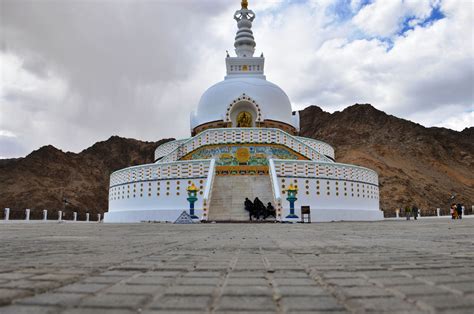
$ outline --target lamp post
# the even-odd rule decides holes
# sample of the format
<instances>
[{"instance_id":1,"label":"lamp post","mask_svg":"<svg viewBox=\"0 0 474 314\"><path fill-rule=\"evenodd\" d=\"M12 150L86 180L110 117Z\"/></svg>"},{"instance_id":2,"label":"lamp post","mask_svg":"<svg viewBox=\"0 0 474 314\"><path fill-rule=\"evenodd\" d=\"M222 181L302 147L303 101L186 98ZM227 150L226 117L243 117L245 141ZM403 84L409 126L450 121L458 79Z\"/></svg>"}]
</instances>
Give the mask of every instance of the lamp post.
<instances>
[{"instance_id":1,"label":"lamp post","mask_svg":"<svg viewBox=\"0 0 474 314\"><path fill-rule=\"evenodd\" d=\"M286 189L288 195L286 199L289 201L290 205L290 214L285 218L298 218L298 217L295 213L295 211L294 204L297 199L296 196L298 189L292 184L290 184L290 185L287 190Z\"/></svg>"},{"instance_id":2,"label":"lamp post","mask_svg":"<svg viewBox=\"0 0 474 314\"><path fill-rule=\"evenodd\" d=\"M197 193L199 190L194 184L193 182L187 189L188 197L187 199L189 203L189 213L192 219L198 219L194 212L194 204L197 200Z\"/></svg>"}]
</instances>

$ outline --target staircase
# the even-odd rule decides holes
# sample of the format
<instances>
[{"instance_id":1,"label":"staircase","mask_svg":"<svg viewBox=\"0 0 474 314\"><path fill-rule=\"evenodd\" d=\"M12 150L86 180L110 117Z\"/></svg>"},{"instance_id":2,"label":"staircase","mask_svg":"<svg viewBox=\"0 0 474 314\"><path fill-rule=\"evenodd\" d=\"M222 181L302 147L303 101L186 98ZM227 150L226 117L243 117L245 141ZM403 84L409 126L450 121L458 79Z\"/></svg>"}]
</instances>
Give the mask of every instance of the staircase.
<instances>
[{"instance_id":1,"label":"staircase","mask_svg":"<svg viewBox=\"0 0 474 314\"><path fill-rule=\"evenodd\" d=\"M256 196L266 205L270 201L275 207L270 178L268 175L244 175L242 176L216 176L214 179L209 211L209 221L249 221L249 214L244 208L244 203L246 196L253 202ZM273 219L273 217L266 219L269 220Z\"/></svg>"}]
</instances>

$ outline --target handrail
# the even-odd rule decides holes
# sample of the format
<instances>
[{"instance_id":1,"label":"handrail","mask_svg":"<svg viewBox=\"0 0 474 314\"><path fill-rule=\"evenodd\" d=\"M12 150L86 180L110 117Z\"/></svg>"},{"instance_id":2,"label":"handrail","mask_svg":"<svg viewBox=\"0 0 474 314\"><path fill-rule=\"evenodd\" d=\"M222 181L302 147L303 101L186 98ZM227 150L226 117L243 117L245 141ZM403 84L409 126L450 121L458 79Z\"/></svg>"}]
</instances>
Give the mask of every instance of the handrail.
<instances>
[{"instance_id":1,"label":"handrail","mask_svg":"<svg viewBox=\"0 0 474 314\"><path fill-rule=\"evenodd\" d=\"M213 183L215 175L215 159L211 159L210 165L209 166L209 170L206 182L206 184L203 197L203 204L207 204L202 206L208 209L210 208L209 203L210 205L210 201ZM209 210L206 217L202 216L202 220L208 220L209 214Z\"/></svg>"},{"instance_id":2,"label":"handrail","mask_svg":"<svg viewBox=\"0 0 474 314\"><path fill-rule=\"evenodd\" d=\"M275 170L277 173L277 167L276 169L277 164L292 164L317 165L321 165L326 167L343 168L351 168L367 172L363 175L373 176L373 182L370 182L370 178L363 182L375 185L379 185L378 178L378 173L371 169L359 166L347 164L339 163L327 163L316 161L287 160L281 159L274 159L273 161L275 166ZM334 175L330 176L325 176L319 175L318 178L323 179L340 179L347 180L360 181L353 179L344 179L339 176ZM310 177L313 175L301 175L304 177ZM281 177L285 175L280 175Z\"/></svg>"},{"instance_id":3,"label":"handrail","mask_svg":"<svg viewBox=\"0 0 474 314\"><path fill-rule=\"evenodd\" d=\"M153 163L129 167L118 170L112 173L109 178L109 187L115 186L121 181L127 180L128 183L144 181L145 180L154 180L172 177L173 174L169 172L156 174L155 170L160 169L176 166L188 166L193 165L193 167L197 167L197 165L202 164L207 166L211 164L211 160L207 159L199 159L201 160L183 161L178 161L163 163ZM123 176L127 176L127 172L134 172L134 177L130 178L130 173L128 175L128 179ZM190 174L184 176L187 178L198 177L195 175L188 175ZM186 167L186 169L179 168L178 172L179 171L185 171L190 168Z\"/></svg>"},{"instance_id":4,"label":"handrail","mask_svg":"<svg viewBox=\"0 0 474 314\"><path fill-rule=\"evenodd\" d=\"M269 167L270 177L272 184L273 191L274 193L274 197L276 201L281 201L281 194L279 188L277 177L276 169L275 166L274 161L273 159L269 159Z\"/></svg>"},{"instance_id":5,"label":"handrail","mask_svg":"<svg viewBox=\"0 0 474 314\"><path fill-rule=\"evenodd\" d=\"M157 147L156 148L154 152L154 161L156 162L159 158L163 158L164 157L171 152L182 143L185 141L189 140L189 138L185 138L183 139L179 139L170 141L162 144ZM166 150L170 150L167 153Z\"/></svg>"},{"instance_id":6,"label":"handrail","mask_svg":"<svg viewBox=\"0 0 474 314\"><path fill-rule=\"evenodd\" d=\"M269 165L270 179L272 187L275 205L275 207L278 213L281 214L281 195L277 177L276 169L275 167L274 160L270 158L269 161ZM280 222L282 217L277 215L277 220L279 216Z\"/></svg>"},{"instance_id":7,"label":"handrail","mask_svg":"<svg viewBox=\"0 0 474 314\"><path fill-rule=\"evenodd\" d=\"M251 131L260 131L265 130L270 131L274 131L293 140L298 144L319 156L322 162L334 163L333 161L303 141L292 135L280 129L274 128L222 128L218 129L208 129L200 133L194 137L192 137L185 141L177 147L165 157L156 163L168 162L169 158L172 158L173 155L175 155L175 159L178 159L182 157L193 150L185 150L186 146L193 141L198 140L212 132L216 132L216 130L221 132L244 131L248 130ZM194 148L195 149L204 145L200 145ZM297 152L305 155L307 154L301 152ZM277 144L283 144L282 142Z\"/></svg>"},{"instance_id":8,"label":"handrail","mask_svg":"<svg viewBox=\"0 0 474 314\"><path fill-rule=\"evenodd\" d=\"M204 192L203 199L207 200L208 199L209 199L211 191L213 181L215 172L215 159L211 159L210 165L209 166L209 170L207 178L206 185Z\"/></svg>"},{"instance_id":9,"label":"handrail","mask_svg":"<svg viewBox=\"0 0 474 314\"><path fill-rule=\"evenodd\" d=\"M132 166L131 166L117 170L111 173L110 176L114 174L118 174L118 173L133 169L138 169L143 167L164 166L175 164L192 163L201 163L205 162L205 163L209 162L209 159L196 159L194 160L184 160L170 161L161 163L149 163L140 165Z\"/></svg>"},{"instance_id":10,"label":"handrail","mask_svg":"<svg viewBox=\"0 0 474 314\"><path fill-rule=\"evenodd\" d=\"M333 147L329 144L325 142L318 140L310 138L298 136L294 136L304 142L313 147L311 144L319 145L320 146L324 149L328 150L329 156L330 157L334 159L335 155L335 151Z\"/></svg>"}]
</instances>

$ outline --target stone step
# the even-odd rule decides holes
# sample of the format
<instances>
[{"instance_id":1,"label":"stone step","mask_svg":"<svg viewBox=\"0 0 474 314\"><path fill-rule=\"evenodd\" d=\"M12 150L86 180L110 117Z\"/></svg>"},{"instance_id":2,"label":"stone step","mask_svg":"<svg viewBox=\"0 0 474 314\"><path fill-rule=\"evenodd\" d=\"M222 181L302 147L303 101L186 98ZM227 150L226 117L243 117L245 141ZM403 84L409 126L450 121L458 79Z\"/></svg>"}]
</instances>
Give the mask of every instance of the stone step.
<instances>
[{"instance_id":1,"label":"stone step","mask_svg":"<svg viewBox=\"0 0 474 314\"><path fill-rule=\"evenodd\" d=\"M266 205L269 201L274 205L274 199L269 176L215 176L209 210L209 221L249 221L249 214L244 208L244 202L246 197L253 201L257 196Z\"/></svg>"}]
</instances>

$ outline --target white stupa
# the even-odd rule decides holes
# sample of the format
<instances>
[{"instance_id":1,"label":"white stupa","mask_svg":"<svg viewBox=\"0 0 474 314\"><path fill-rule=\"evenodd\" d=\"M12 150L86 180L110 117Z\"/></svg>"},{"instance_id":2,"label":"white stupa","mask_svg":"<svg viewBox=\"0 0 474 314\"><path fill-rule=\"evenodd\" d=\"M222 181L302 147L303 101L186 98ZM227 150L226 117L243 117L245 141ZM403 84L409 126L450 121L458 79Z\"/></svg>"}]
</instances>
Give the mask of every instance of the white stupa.
<instances>
[{"instance_id":1,"label":"white stupa","mask_svg":"<svg viewBox=\"0 0 474 314\"><path fill-rule=\"evenodd\" d=\"M310 207L312 221L369 220L383 220L383 214L379 209L378 174L371 169L334 162L334 150L329 144L309 138L299 137L299 114L293 112L289 98L280 87L266 80L264 73L264 56L254 57L256 43L251 28L256 13L248 9L247 1L242 1L241 8L234 15L238 28L234 44L236 56L227 56L225 60L227 73L224 80L210 87L202 96L195 111L190 116L191 137L166 143L158 147L155 152L155 163L121 169L111 174L109 194L109 210L105 215L104 222L175 221L185 210L197 221L238 221L250 219L242 204L246 197L252 200L257 197L265 203L271 202L276 209L276 221L297 221L301 219L301 206Z\"/></svg>"}]
</instances>

